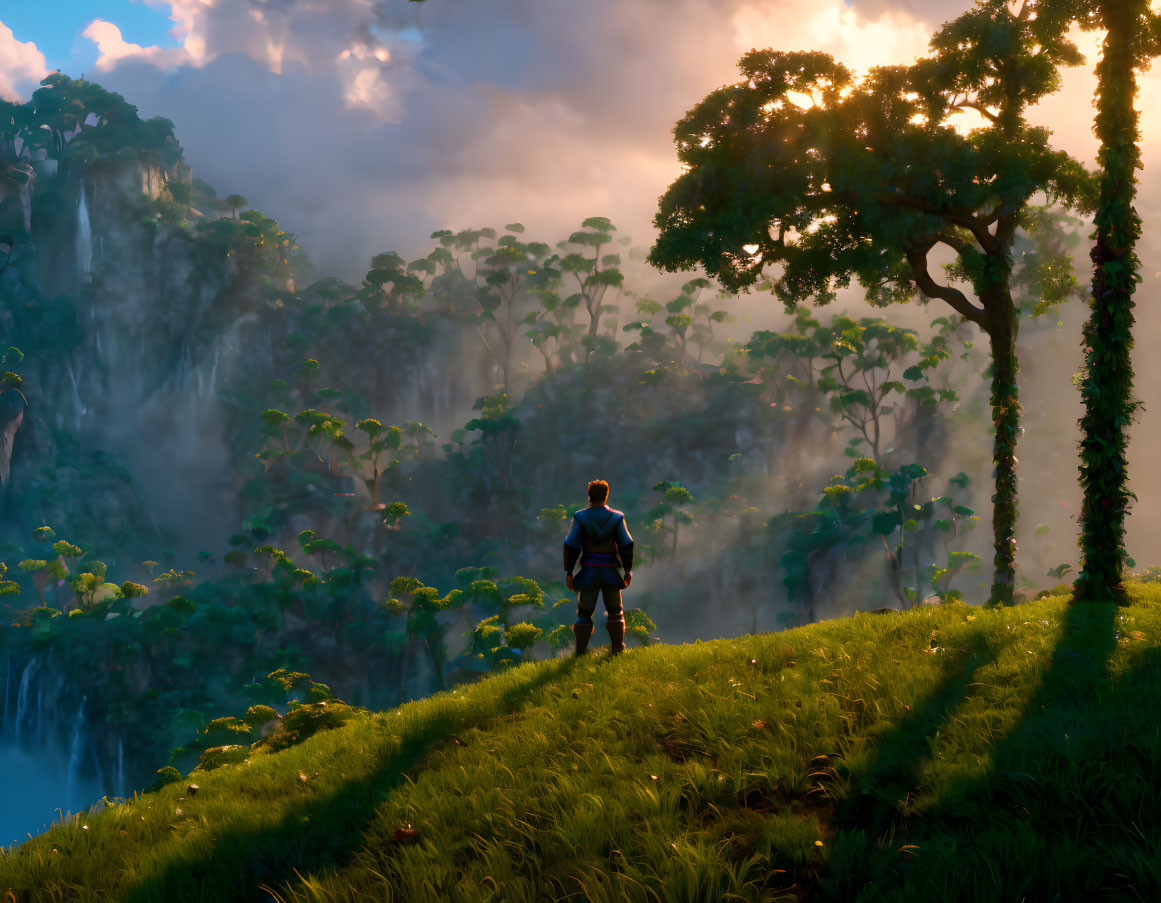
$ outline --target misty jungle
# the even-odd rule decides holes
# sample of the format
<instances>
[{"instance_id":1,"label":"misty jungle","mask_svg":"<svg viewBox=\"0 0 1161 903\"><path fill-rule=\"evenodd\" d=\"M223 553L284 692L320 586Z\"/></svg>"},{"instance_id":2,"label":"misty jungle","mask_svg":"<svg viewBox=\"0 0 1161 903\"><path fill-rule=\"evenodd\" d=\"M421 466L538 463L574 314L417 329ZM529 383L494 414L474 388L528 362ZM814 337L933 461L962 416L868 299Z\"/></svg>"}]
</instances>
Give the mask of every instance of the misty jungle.
<instances>
[{"instance_id":1,"label":"misty jungle","mask_svg":"<svg viewBox=\"0 0 1161 903\"><path fill-rule=\"evenodd\" d=\"M316 265L298 224L261 213L236 183L210 184L182 149L182 123L151 116L96 78L50 73L26 99L0 100L0 841L0 888L11 903L36 900L1149 900L1161 893L1161 814L1147 789L1161 779L1161 734L1154 715L1161 676L1161 558L1143 531L1125 542L1129 514L1154 507L1148 450L1129 461L1128 430L1153 416L1134 394L1131 349L1149 347L1154 320L1133 321L1147 235L1133 205L1141 158L1138 79L1161 49L1161 22L1144 0L982 0L934 31L917 61L856 71L824 51L753 49L739 59L734 82L690 97L672 131L680 166L652 212L653 228L628 234L600 204L557 231L499 216L411 235L406 252L384 247L347 279ZM635 541L633 584L624 591L627 651L612 655L600 613L588 653L574 656L576 601L561 571L561 545L591 480L606 479ZM1080 65L1096 66L1096 160L1070 155L1031 114ZM1082 56L1076 36L1097 33L1096 57Z\"/></svg>"}]
</instances>

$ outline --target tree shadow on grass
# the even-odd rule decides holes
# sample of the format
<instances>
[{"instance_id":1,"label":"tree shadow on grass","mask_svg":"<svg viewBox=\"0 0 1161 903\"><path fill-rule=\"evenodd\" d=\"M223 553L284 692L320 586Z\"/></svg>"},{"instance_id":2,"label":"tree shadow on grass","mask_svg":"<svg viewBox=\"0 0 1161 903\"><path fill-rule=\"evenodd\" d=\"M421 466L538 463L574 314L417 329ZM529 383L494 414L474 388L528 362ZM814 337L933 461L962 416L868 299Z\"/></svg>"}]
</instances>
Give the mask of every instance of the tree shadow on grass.
<instances>
[{"instance_id":1,"label":"tree shadow on grass","mask_svg":"<svg viewBox=\"0 0 1161 903\"><path fill-rule=\"evenodd\" d=\"M1123 776L1142 768L1157 779L1160 744L1156 725L1155 700L1150 698L1161 674L1161 650L1147 650L1117 676L1110 669L1125 616L1132 617L1132 607L1092 603L1065 607L1060 636L1041 681L1013 728L995 744L984 771L951 785L938 802L914 820L899 822L892 848L875 857L874 869L863 869L855 884L833 873L819 899L925 901L1149 900L1132 885L1157 874L1159 817L1141 798L1152 794L1147 785L1127 786Z\"/></svg>"},{"instance_id":2,"label":"tree shadow on grass","mask_svg":"<svg viewBox=\"0 0 1161 903\"><path fill-rule=\"evenodd\" d=\"M267 901L273 898L260 887L281 887L296 881L295 872L301 875L336 868L346 863L362 844L363 836L378 807L424 757L459 731L520 709L533 691L568 674L578 662L569 657L549 663L501 695L497 702L475 716L463 717L436 713L403 738L399 746L377 751L378 759L366 778L348 782L327 795L310 795L288 808L278 823L255 829L237 828L225 830L217 837L212 849L205 856L176 853L163 872L147 877L118 898L129 903L175 903L179 901L204 901L208 903Z\"/></svg>"},{"instance_id":3,"label":"tree shadow on grass","mask_svg":"<svg viewBox=\"0 0 1161 903\"><path fill-rule=\"evenodd\" d=\"M881 846L897 833L906 830L913 817L906 812L915 788L920 784L920 772L932 756L931 741L944 723L969 698L980 670L996 662L1001 646L982 633L968 637L968 645L952 649L931 692L917 702L877 740L870 763L862 770L847 774L848 793L836 802L831 823L838 832L828 869L818 877L814 898L853 900L863 885L882 881L882 873L893 865L882 853Z\"/></svg>"}]
</instances>

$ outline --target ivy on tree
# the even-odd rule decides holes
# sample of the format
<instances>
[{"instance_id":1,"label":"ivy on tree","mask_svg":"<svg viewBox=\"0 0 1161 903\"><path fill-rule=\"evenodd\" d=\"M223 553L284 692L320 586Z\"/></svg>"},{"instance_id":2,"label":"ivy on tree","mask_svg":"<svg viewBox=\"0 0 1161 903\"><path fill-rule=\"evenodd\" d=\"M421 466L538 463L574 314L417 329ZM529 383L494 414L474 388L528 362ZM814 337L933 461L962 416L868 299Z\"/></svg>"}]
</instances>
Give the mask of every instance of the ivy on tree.
<instances>
[{"instance_id":1,"label":"ivy on tree","mask_svg":"<svg viewBox=\"0 0 1161 903\"><path fill-rule=\"evenodd\" d=\"M1091 315L1084 329L1085 361L1080 389L1085 408L1080 423L1080 482L1083 494L1078 543L1082 554L1081 570L1076 582L1077 600L1126 602L1123 585L1125 514L1132 494L1128 487L1126 429L1140 404L1132 398L1133 297L1139 262L1134 250L1142 225L1133 205L1136 189L1136 169L1141 167L1139 117L1134 105L1137 92L1136 72L1161 51L1161 18L1151 12L1147 0L1088 0L1073 5L1083 27L1105 29L1106 35L1098 65L1097 114L1093 129L1099 141L1100 191L1095 220L1097 239L1090 255L1093 263Z\"/></svg>"}]
</instances>

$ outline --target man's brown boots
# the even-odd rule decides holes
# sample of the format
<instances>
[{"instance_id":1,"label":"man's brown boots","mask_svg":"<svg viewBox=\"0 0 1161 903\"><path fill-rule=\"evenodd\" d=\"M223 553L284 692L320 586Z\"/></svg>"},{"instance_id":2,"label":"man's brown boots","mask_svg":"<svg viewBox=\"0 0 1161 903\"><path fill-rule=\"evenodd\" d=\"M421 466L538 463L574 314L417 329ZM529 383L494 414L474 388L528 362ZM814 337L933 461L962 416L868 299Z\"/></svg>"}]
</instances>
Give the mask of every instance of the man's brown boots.
<instances>
[{"instance_id":1,"label":"man's brown boots","mask_svg":"<svg viewBox=\"0 0 1161 903\"><path fill-rule=\"evenodd\" d=\"M588 642L592 635L594 628L594 624L574 624L573 629L576 641L575 655L580 656L584 654L586 650Z\"/></svg>"},{"instance_id":2,"label":"man's brown boots","mask_svg":"<svg viewBox=\"0 0 1161 903\"><path fill-rule=\"evenodd\" d=\"M624 642L625 628L625 624L623 620L616 621L610 620L606 623L611 642L611 654L617 654L623 652L625 648Z\"/></svg>"}]
</instances>

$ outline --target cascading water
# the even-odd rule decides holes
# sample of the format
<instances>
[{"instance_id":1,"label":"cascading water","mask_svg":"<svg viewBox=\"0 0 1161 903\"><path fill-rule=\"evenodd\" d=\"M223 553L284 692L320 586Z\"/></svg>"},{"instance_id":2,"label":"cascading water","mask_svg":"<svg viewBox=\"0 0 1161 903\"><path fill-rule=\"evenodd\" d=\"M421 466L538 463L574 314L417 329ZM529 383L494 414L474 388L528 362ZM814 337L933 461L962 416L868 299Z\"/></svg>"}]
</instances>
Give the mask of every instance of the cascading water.
<instances>
[{"instance_id":1,"label":"cascading water","mask_svg":"<svg viewBox=\"0 0 1161 903\"><path fill-rule=\"evenodd\" d=\"M114 788L114 794L120 798L125 798L127 794L124 760L124 734L118 736L116 781Z\"/></svg>"},{"instance_id":2,"label":"cascading water","mask_svg":"<svg viewBox=\"0 0 1161 903\"><path fill-rule=\"evenodd\" d=\"M18 692L16 711L13 729L13 734L17 745L23 740L23 729L28 709L28 699L31 682L39 667L39 660L34 658L26 666L22 674Z\"/></svg>"},{"instance_id":3,"label":"cascading water","mask_svg":"<svg viewBox=\"0 0 1161 903\"><path fill-rule=\"evenodd\" d=\"M8 714L9 712L9 698L11 694L12 674L12 659L10 654L7 659L6 677L4 687L4 706L3 719L0 723L0 734L7 733L9 728Z\"/></svg>"},{"instance_id":4,"label":"cascading water","mask_svg":"<svg viewBox=\"0 0 1161 903\"><path fill-rule=\"evenodd\" d=\"M90 737L86 715L87 699L82 699L70 726L64 724L59 704L68 698L65 679L39 657L35 657L22 667L9 657L5 690L5 709L11 716L0 742L0 773L6 777L0 808L0 848L25 839L25 835L38 833L57 818L57 811L81 811L100 799L106 789L95 735ZM124 793L124 749L118 745L117 781ZM18 680L14 693L11 686Z\"/></svg>"},{"instance_id":5,"label":"cascading water","mask_svg":"<svg viewBox=\"0 0 1161 903\"><path fill-rule=\"evenodd\" d=\"M76 785L84 750L83 732L84 728L84 710L87 696L83 696L74 721L74 726L66 775L66 799L71 802L74 798Z\"/></svg>"},{"instance_id":6,"label":"cascading water","mask_svg":"<svg viewBox=\"0 0 1161 903\"><path fill-rule=\"evenodd\" d=\"M78 200L76 242L76 260L78 280L82 285L91 280L93 249L93 242L89 209L84 185L82 184Z\"/></svg>"},{"instance_id":7,"label":"cascading water","mask_svg":"<svg viewBox=\"0 0 1161 903\"><path fill-rule=\"evenodd\" d=\"M87 411L87 407L83 402L80 396L79 389L79 379L70 362L67 365L66 369L71 382L73 392L75 423L75 429L80 432L82 420Z\"/></svg>"}]
</instances>

